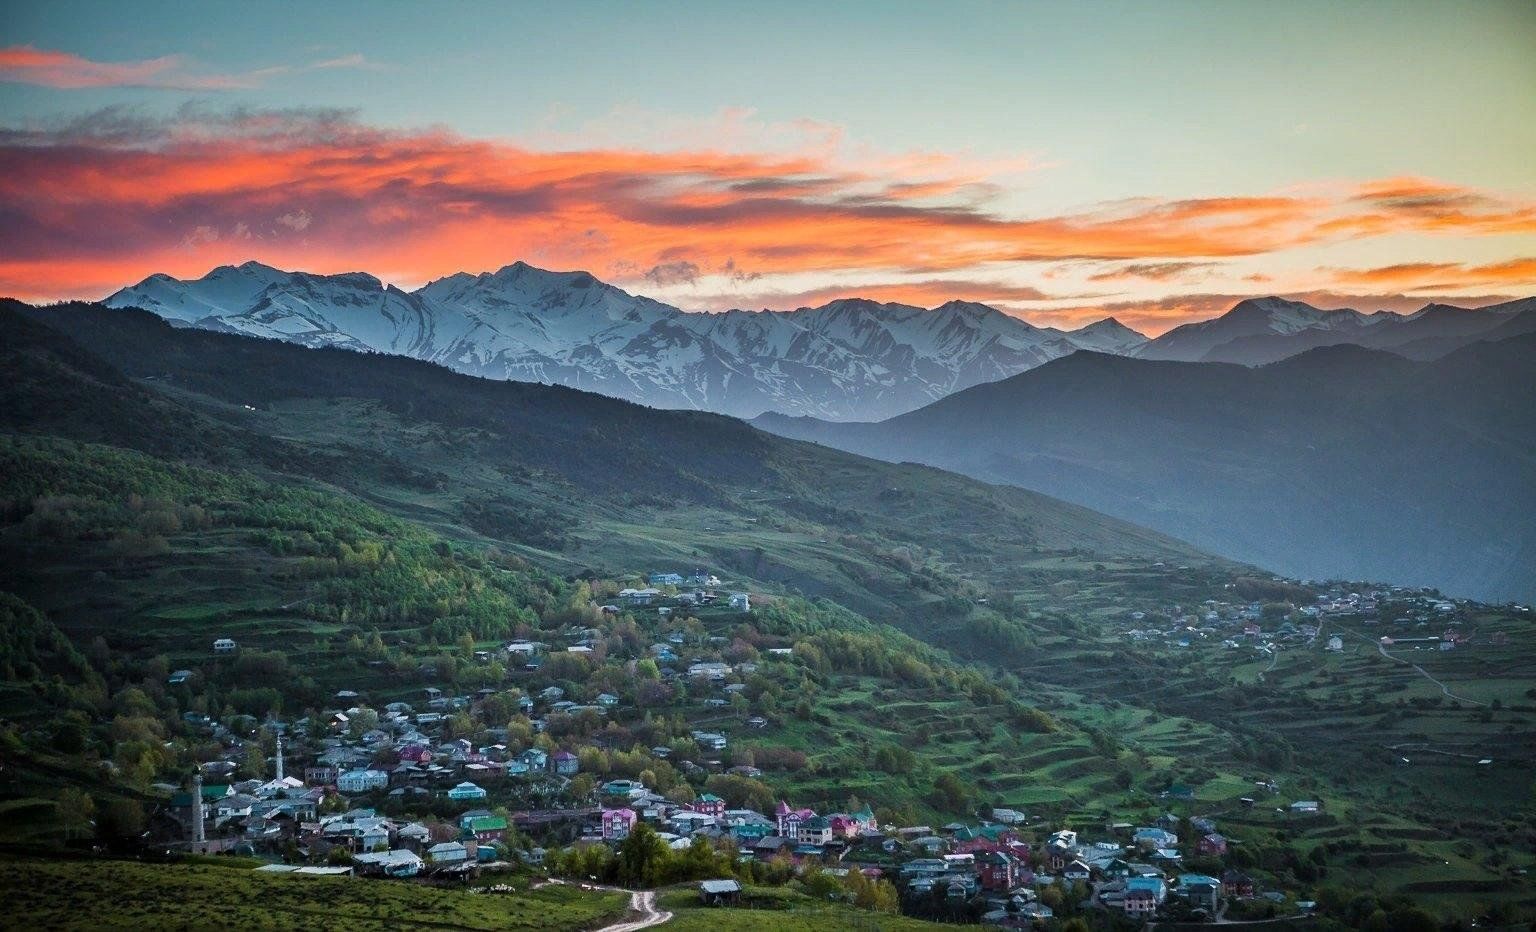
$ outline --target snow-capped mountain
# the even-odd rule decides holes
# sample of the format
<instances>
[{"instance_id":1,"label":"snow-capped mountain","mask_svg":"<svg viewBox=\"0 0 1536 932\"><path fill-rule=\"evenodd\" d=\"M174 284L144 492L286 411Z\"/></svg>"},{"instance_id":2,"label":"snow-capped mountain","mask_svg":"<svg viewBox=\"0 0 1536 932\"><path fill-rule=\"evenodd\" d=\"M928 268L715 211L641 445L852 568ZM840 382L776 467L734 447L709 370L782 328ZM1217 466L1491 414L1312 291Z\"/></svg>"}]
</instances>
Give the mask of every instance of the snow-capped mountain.
<instances>
[{"instance_id":1,"label":"snow-capped mountain","mask_svg":"<svg viewBox=\"0 0 1536 932\"><path fill-rule=\"evenodd\" d=\"M1137 350L1149 342L1146 336L1123 324L1112 316L1087 325L1070 333L1070 341L1082 349L1117 355L1135 355Z\"/></svg>"},{"instance_id":2,"label":"snow-capped mountain","mask_svg":"<svg viewBox=\"0 0 1536 932\"><path fill-rule=\"evenodd\" d=\"M934 309L849 298L788 312L735 310L723 313L689 313L602 282L585 272L550 272L517 262L493 273L458 273L407 293L363 273L328 275L286 272L251 262L185 282L158 274L107 298L108 306L144 308L180 324L324 346L404 354L484 377L558 383L663 407L704 409L748 417L770 410L837 420L874 420L914 409L960 389L1012 375L1082 348L1123 353L1146 338L1110 320L1073 332L1038 327L985 305L955 301Z\"/></svg>"},{"instance_id":3,"label":"snow-capped mountain","mask_svg":"<svg viewBox=\"0 0 1536 932\"><path fill-rule=\"evenodd\" d=\"M850 298L800 310L690 313L602 282L586 272L550 272L519 262L487 274L458 273L407 293L364 273L324 275L282 271L249 261L187 282L156 274L109 297L108 306L140 306L176 323L302 343L408 355L482 377L556 383L661 407L710 410L749 418L770 411L836 421L879 420L918 408L961 389L1017 374L1079 350L1156 359L1266 363L1326 344L1355 343L1427 358L1478 338L1480 332L1515 332L1536 320L1531 300L1475 311L1436 305L1412 315L1320 310L1307 304L1272 297L1244 300L1220 318L1182 326L1152 341L1110 317L1074 331L1038 327L986 305L955 300L933 309Z\"/></svg>"}]
</instances>

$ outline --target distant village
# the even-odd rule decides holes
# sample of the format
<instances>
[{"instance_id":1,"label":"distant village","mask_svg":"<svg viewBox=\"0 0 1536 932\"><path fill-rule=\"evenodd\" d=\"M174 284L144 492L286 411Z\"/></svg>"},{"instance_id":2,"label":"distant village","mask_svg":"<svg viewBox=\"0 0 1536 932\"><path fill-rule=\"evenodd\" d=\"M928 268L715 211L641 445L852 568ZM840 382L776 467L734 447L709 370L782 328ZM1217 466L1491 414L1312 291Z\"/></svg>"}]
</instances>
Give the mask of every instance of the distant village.
<instances>
[{"instance_id":1,"label":"distant village","mask_svg":"<svg viewBox=\"0 0 1536 932\"><path fill-rule=\"evenodd\" d=\"M1170 648L1187 649L1213 645L1229 650L1248 649L1266 657L1286 648L1315 647L1336 654L1350 648L1349 633L1337 627L1329 629L1329 621L1346 621L1385 631L1373 642L1384 648L1450 650L1474 645L1476 633L1462 625L1468 611L1484 607L1478 602L1443 597L1431 590L1393 587L1355 591L1333 584L1307 583L1319 589L1314 603L1301 605L1255 600L1208 600L1197 606L1172 605L1131 611L1125 617L1124 637L1131 642L1154 642ZM1508 637L1496 631L1485 639L1486 646L1501 647ZM1529 612L1528 606L1514 605L1515 612ZM1383 617L1383 606L1391 607L1392 615Z\"/></svg>"}]
</instances>

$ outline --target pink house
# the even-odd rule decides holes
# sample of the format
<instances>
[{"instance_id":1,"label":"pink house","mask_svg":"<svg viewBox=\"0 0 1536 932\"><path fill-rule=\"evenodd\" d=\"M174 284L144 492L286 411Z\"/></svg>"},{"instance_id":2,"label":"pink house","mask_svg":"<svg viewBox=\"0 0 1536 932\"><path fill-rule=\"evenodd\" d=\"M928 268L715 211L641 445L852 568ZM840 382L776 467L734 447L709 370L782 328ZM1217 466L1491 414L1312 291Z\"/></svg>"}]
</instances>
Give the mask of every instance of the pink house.
<instances>
[{"instance_id":1,"label":"pink house","mask_svg":"<svg viewBox=\"0 0 1536 932\"><path fill-rule=\"evenodd\" d=\"M786 802L781 801L776 809L778 833L781 837L790 838L798 838L800 824L816 816L814 810L807 808L797 809L791 809Z\"/></svg>"},{"instance_id":2,"label":"pink house","mask_svg":"<svg viewBox=\"0 0 1536 932\"><path fill-rule=\"evenodd\" d=\"M725 799L710 793L706 793L700 796L686 807L691 811L719 818L723 818L726 808Z\"/></svg>"},{"instance_id":3,"label":"pink house","mask_svg":"<svg viewBox=\"0 0 1536 932\"><path fill-rule=\"evenodd\" d=\"M1221 856L1227 854L1228 846L1226 839L1218 833L1211 833L1201 837L1196 844L1198 854L1210 856Z\"/></svg>"},{"instance_id":4,"label":"pink house","mask_svg":"<svg viewBox=\"0 0 1536 932\"><path fill-rule=\"evenodd\" d=\"M606 809L602 811L602 835L604 839L617 841L627 838L636 822L638 816L632 809L626 808Z\"/></svg>"},{"instance_id":5,"label":"pink house","mask_svg":"<svg viewBox=\"0 0 1536 932\"><path fill-rule=\"evenodd\" d=\"M834 838L852 839L858 837L861 833L860 827L857 821L850 816L842 814L830 816L830 828Z\"/></svg>"},{"instance_id":6,"label":"pink house","mask_svg":"<svg viewBox=\"0 0 1536 932\"><path fill-rule=\"evenodd\" d=\"M433 756L431 751L425 746L418 744L410 744L401 749L398 756L401 761L424 765L430 762Z\"/></svg>"}]
</instances>

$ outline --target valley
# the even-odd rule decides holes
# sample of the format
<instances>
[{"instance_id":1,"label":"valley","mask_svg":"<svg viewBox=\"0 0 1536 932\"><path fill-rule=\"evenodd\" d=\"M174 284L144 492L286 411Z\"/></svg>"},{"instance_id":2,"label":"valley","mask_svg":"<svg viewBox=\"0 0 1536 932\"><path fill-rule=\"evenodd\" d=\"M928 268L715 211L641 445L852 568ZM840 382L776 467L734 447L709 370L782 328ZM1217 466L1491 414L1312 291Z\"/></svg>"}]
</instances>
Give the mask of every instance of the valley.
<instances>
[{"instance_id":1,"label":"valley","mask_svg":"<svg viewBox=\"0 0 1536 932\"><path fill-rule=\"evenodd\" d=\"M413 820L448 826L466 808L440 796L474 764L507 826L486 849L526 870L593 872L634 883L622 861L560 861L558 844L607 833L589 814L624 803L609 784L623 777L686 815L707 795L772 822L779 800L827 814L868 807L895 850L845 838L836 861L886 869L898 908L929 920L972 920L987 897L923 900L918 837L895 828L942 825L946 848L1007 854L1035 876L1051 873L1050 835L1068 829L1097 844L1162 818L1216 825L1229 847L1213 860L1181 835L1185 870L1237 871L1280 900L1251 900L1260 915L1315 901L1342 919L1351 907L1330 889L1371 890L1385 909L1518 914L1531 895L1513 839L1529 833L1527 774L1536 754L1529 683L1536 654L1528 613L1399 587L1288 582L1046 496L778 439L714 415L656 412L565 389L473 380L418 363L167 327L145 316L83 307L14 310L6 323L9 387L0 583L22 628L2 706L11 725L7 794L29 816L28 845L72 831L49 774L175 844L175 809L156 794L190 766L228 763L235 777L269 778L279 733L291 766L326 758L397 767L414 739L447 762L374 793L318 794L333 809L375 806L399 830ZM646 603L627 596L659 568L703 568L752 598L745 614L666 582ZM277 827L277 847L228 831L219 837L257 852L335 849L334 836ZM573 773L516 771L527 756L561 751L577 761ZM731 869L753 885L786 880L772 855ZM106 781L75 769L75 721L87 755L115 762ZM658 856L658 879L723 868ZM1023 908L1077 914L1076 900L1052 894ZM1274 813L1303 798L1320 803L1316 817ZM1455 650L1412 651L1414 637L1438 643L1455 632ZM208 654L216 636L238 644L235 660ZM73 401L55 410L24 393L43 390ZM571 813L550 823L517 821L533 811ZM760 837L726 829L744 855ZM372 731L337 723L337 715L379 722ZM537 665L506 647L536 642ZM88 723L114 709L109 730Z\"/></svg>"}]
</instances>

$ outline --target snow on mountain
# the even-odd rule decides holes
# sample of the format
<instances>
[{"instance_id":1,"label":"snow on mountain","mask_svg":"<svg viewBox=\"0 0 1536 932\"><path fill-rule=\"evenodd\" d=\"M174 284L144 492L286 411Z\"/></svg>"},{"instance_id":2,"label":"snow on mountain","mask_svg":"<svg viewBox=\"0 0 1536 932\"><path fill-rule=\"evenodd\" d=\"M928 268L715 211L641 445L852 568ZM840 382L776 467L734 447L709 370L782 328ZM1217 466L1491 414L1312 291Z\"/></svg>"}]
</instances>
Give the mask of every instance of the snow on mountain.
<instances>
[{"instance_id":1,"label":"snow on mountain","mask_svg":"<svg viewBox=\"0 0 1536 932\"><path fill-rule=\"evenodd\" d=\"M1112 316L1087 325L1077 330L1068 332L1064 337L1081 349L1119 355L1131 355L1149 341L1146 336L1120 322Z\"/></svg>"},{"instance_id":2,"label":"snow on mountain","mask_svg":"<svg viewBox=\"0 0 1536 932\"><path fill-rule=\"evenodd\" d=\"M108 304L121 295L131 292L136 305L170 320L192 324L204 318L244 312L250 308L259 294L274 283L290 278L290 274L255 262L247 262L240 266L219 266L198 280L182 281L163 274L155 274L136 285L118 292L106 300Z\"/></svg>"},{"instance_id":3,"label":"snow on mountain","mask_svg":"<svg viewBox=\"0 0 1536 932\"><path fill-rule=\"evenodd\" d=\"M1110 317L1071 332L1039 327L980 303L953 301L934 309L851 298L799 310L690 313L602 282L586 272L550 272L518 262L488 274L457 273L407 293L363 273L324 275L282 271L249 261L187 282L156 274L107 298L109 307L138 306L185 325L324 346L403 354L487 378L556 383L666 408L706 409L749 418L768 411L832 420L878 420L910 411L964 388L1008 377L1081 349L1146 358L1262 362L1326 343L1363 341L1355 335L1401 324L1399 315L1322 310L1274 297L1243 301L1221 318L1180 327L1152 341ZM1436 330L1463 334L1473 320L1455 315ZM1508 318L1489 316L1490 327Z\"/></svg>"},{"instance_id":4,"label":"snow on mountain","mask_svg":"<svg viewBox=\"0 0 1536 932\"><path fill-rule=\"evenodd\" d=\"M585 272L550 272L518 262L492 273L450 275L408 294L363 273L328 275L284 272L254 263L216 269L199 280L181 281L157 274L106 299L109 306L139 306L184 324L302 343L404 354L484 377L558 383L663 407L708 409L748 417L772 410L839 420L884 418L915 408L962 388L1014 374L1097 341L1031 325L985 305L956 301L933 310L850 298L788 312L689 313L602 282Z\"/></svg>"}]
</instances>

